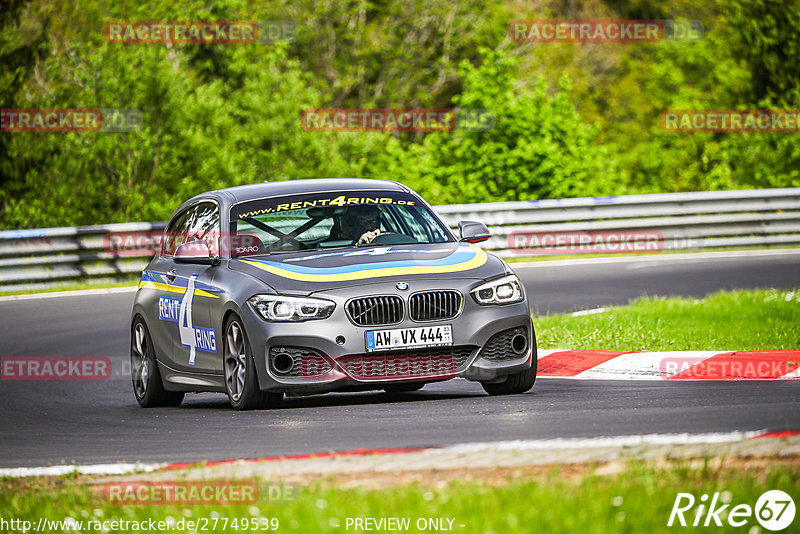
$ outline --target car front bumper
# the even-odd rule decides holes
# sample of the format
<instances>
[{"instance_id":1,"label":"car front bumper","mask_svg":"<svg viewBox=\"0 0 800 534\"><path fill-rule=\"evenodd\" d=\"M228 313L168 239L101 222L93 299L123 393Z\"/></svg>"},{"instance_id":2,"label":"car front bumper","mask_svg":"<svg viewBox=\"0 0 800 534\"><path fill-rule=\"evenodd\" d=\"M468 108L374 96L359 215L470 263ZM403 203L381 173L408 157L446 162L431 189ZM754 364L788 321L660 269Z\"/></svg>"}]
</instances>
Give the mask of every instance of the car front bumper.
<instances>
[{"instance_id":1,"label":"car front bumper","mask_svg":"<svg viewBox=\"0 0 800 534\"><path fill-rule=\"evenodd\" d=\"M395 324L376 326L358 326L352 322L345 310L348 300L367 294L397 295L405 299L417 290L453 289L453 280L423 280L409 283L409 290L401 292L384 284L322 292L315 295L336 302L336 308L330 318L297 323L275 323L265 321L249 306L242 310L261 389L265 391L279 391L310 394L342 390L381 389L390 385L410 382L433 382L458 377L480 381L492 381L529 368L535 355L536 343L527 299L511 305L478 305L467 291L481 281L463 281L466 286L459 289L463 296L463 306L455 318L430 321L413 321L406 312L402 321ZM450 325L452 329L452 346L366 352L366 331L434 326ZM290 361L292 365L289 372L279 371L277 363L286 363Z\"/></svg>"}]
</instances>

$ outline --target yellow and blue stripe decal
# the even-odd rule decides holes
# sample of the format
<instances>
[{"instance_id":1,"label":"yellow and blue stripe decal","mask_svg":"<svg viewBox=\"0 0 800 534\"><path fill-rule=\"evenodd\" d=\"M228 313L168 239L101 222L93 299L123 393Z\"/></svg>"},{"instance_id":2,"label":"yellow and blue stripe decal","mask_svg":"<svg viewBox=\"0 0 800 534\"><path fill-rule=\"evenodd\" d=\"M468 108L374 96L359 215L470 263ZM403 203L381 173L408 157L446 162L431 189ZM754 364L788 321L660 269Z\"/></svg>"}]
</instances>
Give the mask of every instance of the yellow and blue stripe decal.
<instances>
[{"instance_id":1,"label":"yellow and blue stripe decal","mask_svg":"<svg viewBox=\"0 0 800 534\"><path fill-rule=\"evenodd\" d=\"M364 263L335 267L310 267L255 259L239 261L284 278L307 282L333 282L358 280L382 277L450 273L466 271L480 267L486 263L488 259L487 253L479 247L472 245L461 245L451 254L443 258L432 260L421 259L384 262Z\"/></svg>"},{"instance_id":2,"label":"yellow and blue stripe decal","mask_svg":"<svg viewBox=\"0 0 800 534\"><path fill-rule=\"evenodd\" d=\"M182 295L186 292L188 281L186 278L176 278L175 283L170 283L164 278L164 274L151 271L144 271L137 289L154 289L159 291L175 293ZM215 298L219 298L216 293L225 293L223 289L196 281L195 286L194 295Z\"/></svg>"}]
</instances>

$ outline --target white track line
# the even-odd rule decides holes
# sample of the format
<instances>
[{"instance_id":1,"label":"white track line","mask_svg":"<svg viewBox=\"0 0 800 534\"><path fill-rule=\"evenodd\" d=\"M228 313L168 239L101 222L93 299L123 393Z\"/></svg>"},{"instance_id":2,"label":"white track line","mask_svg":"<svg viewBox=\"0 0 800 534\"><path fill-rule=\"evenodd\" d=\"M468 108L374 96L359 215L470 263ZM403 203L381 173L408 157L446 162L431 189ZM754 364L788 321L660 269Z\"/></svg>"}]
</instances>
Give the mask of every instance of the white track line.
<instances>
[{"instance_id":1,"label":"white track line","mask_svg":"<svg viewBox=\"0 0 800 534\"><path fill-rule=\"evenodd\" d=\"M478 452L528 450L551 450L629 447L643 445L717 444L737 442L757 437L766 433L766 429L754 431L737 431L718 433L691 434L687 433L631 435L587 438L563 438L540 440L516 440L489 442L468 443L392 454L454 455ZM170 465L165 463L158 464L108 464L86 465L64 465L44 467L0 468L0 476L17 477L46 476L58 476L74 473L97 475L119 475L137 472L151 472ZM284 462L303 462L309 459L285 459Z\"/></svg>"},{"instance_id":2,"label":"white track line","mask_svg":"<svg viewBox=\"0 0 800 534\"><path fill-rule=\"evenodd\" d=\"M433 449L425 452L429 454L457 454L488 451L543 450L579 449L590 448L625 447L641 445L672 445L730 443L753 438L766 433L766 429L756 431L737 431L721 433L690 434L686 433L676 434L652 434L628 436L613 436L607 437L537 440L521 440L475 443L462 444Z\"/></svg>"},{"instance_id":3,"label":"white track line","mask_svg":"<svg viewBox=\"0 0 800 534\"><path fill-rule=\"evenodd\" d=\"M647 262L663 262L667 261L682 262L694 259L719 259L765 257L787 255L800 255L800 248L794 249L760 250L754 251L731 251L688 253L678 253L632 256L591 258L558 260L545 260L526 262L511 262L510 266L515 270L519 268L541 268L563 266L607 264Z\"/></svg>"},{"instance_id":4,"label":"white track line","mask_svg":"<svg viewBox=\"0 0 800 534\"><path fill-rule=\"evenodd\" d=\"M604 307L597 308L582 310L571 313L571 317L578 317L582 316L598 314L603 313L608 309Z\"/></svg>"},{"instance_id":5,"label":"white track line","mask_svg":"<svg viewBox=\"0 0 800 534\"><path fill-rule=\"evenodd\" d=\"M798 379L800 379L800 367L797 367L797 368L790 372L780 377L779 376L779 380Z\"/></svg>"},{"instance_id":6,"label":"white track line","mask_svg":"<svg viewBox=\"0 0 800 534\"><path fill-rule=\"evenodd\" d=\"M0 297L0 302L8 301L35 300L62 297L87 296L135 292L139 286L131 286L129 287L104 288L80 290L40 293L26 294L6 296Z\"/></svg>"},{"instance_id":7,"label":"white track line","mask_svg":"<svg viewBox=\"0 0 800 534\"><path fill-rule=\"evenodd\" d=\"M64 465L40 467L0 468L0 476L17 477L48 476L61 476L74 473L93 475L120 475L138 472L151 472L168 465L163 463L157 464L129 464L121 463L119 464L72 465Z\"/></svg>"}]
</instances>

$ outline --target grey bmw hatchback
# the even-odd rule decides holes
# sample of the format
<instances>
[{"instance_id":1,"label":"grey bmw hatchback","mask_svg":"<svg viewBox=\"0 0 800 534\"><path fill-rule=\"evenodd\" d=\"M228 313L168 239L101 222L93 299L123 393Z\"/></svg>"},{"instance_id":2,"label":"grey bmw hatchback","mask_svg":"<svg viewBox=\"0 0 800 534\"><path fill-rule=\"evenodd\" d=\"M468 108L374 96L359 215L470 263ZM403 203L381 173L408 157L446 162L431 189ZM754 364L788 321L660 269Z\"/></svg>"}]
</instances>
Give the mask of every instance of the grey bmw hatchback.
<instances>
[{"instance_id":1,"label":"grey bmw hatchback","mask_svg":"<svg viewBox=\"0 0 800 534\"><path fill-rule=\"evenodd\" d=\"M456 237L423 199L404 185L390 181L357 179L317 179L255 184L207 192L185 202L174 213L165 230L159 250L142 272L131 315L131 355L133 390L141 407L180 405L186 392L226 393L232 407L238 410L278 406L284 395L360 390L415 391L430 383L459 377L478 382L491 395L524 393L534 386L537 368L536 340L527 299L521 282L504 261L474 244L491 237L485 224L462 220Z\"/></svg>"}]
</instances>

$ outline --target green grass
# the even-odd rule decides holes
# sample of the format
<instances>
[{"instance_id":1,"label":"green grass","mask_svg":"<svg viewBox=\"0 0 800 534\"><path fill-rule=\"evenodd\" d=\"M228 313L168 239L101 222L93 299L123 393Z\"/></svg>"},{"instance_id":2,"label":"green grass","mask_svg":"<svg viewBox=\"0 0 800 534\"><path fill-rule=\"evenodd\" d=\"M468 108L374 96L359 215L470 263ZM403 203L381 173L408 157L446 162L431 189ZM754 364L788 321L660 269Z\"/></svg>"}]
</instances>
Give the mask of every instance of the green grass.
<instances>
[{"instance_id":1,"label":"green grass","mask_svg":"<svg viewBox=\"0 0 800 534\"><path fill-rule=\"evenodd\" d=\"M343 489L331 484L319 483L309 488L298 488L295 501L283 504L156 506L113 505L75 480L0 481L0 517L28 520L36 523L41 516L54 521L68 517L78 520L169 520L211 518L215 513L220 518L278 518L279 531L316 533L345 532L347 517L410 517L412 524L419 518L454 518L453 531L468 533L487 533L538 532L543 533L590 532L599 534L625 532L670 532L666 524L678 492L689 492L699 499L700 495L728 491L733 504L753 504L766 489L779 489L796 496L800 493L800 467L797 463L767 464L755 470L690 465L684 462L658 468L642 463L633 463L620 476L602 476L589 469L578 475L563 474L559 466L538 475L504 479L501 484L459 480L429 485L416 484L378 489ZM680 528L682 532L695 532L704 529ZM757 524L754 517L742 531ZM686 517L692 520L696 506ZM262 494L267 484L260 482Z\"/></svg>"},{"instance_id":2,"label":"green grass","mask_svg":"<svg viewBox=\"0 0 800 534\"><path fill-rule=\"evenodd\" d=\"M637 299L626 306L612 307L602 313L573 317L569 313L535 318L534 323L540 348L596 349L634 351L702 350L800 350L800 289L786 291L770 289L760 290L720 292L701 299L645 297Z\"/></svg>"}]
</instances>

